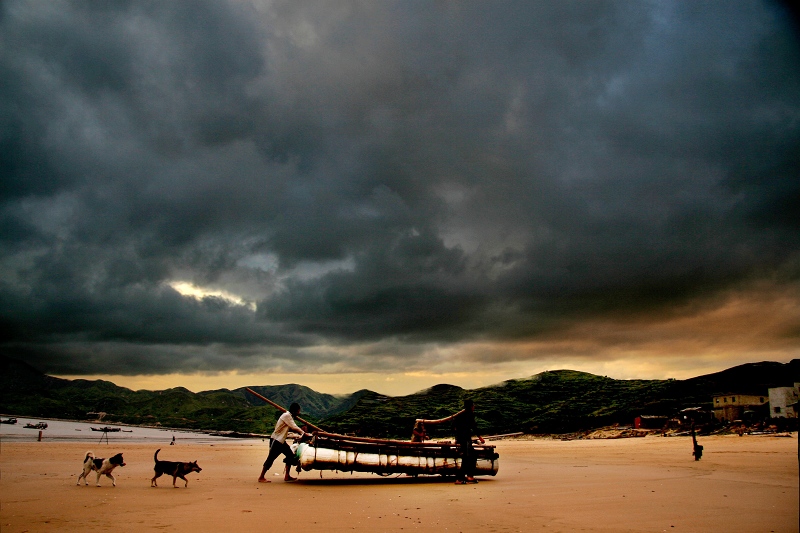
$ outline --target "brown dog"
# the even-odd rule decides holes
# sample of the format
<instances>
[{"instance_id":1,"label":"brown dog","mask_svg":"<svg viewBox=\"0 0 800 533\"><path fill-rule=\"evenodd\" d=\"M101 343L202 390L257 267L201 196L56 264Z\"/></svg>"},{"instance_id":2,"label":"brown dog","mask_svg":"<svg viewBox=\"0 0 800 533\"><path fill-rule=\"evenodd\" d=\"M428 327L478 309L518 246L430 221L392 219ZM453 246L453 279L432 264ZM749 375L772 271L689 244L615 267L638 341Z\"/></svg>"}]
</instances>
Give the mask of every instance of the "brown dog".
<instances>
[{"instance_id":1,"label":"brown dog","mask_svg":"<svg viewBox=\"0 0 800 533\"><path fill-rule=\"evenodd\" d=\"M164 474L173 476L173 487L177 488L175 484L178 477L185 481L185 487L188 487L188 481L185 477L186 474L193 472L200 472L202 469L198 466L197 461L191 462L184 462L162 461L158 459L158 454L160 450L159 448L154 455L155 467L154 465L155 474L151 481L151 487L157 487L156 479Z\"/></svg>"}]
</instances>

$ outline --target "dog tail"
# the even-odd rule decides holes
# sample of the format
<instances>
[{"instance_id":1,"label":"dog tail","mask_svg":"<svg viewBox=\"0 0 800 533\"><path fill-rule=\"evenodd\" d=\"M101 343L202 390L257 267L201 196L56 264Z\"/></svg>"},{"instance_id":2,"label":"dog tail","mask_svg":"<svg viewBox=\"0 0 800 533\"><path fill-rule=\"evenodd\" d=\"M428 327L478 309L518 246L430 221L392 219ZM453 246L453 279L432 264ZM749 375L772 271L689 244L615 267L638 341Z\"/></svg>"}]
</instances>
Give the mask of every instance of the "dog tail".
<instances>
[{"instance_id":1,"label":"dog tail","mask_svg":"<svg viewBox=\"0 0 800 533\"><path fill-rule=\"evenodd\" d=\"M92 451L87 451L84 459L84 463L91 459L94 459L94 455Z\"/></svg>"},{"instance_id":2,"label":"dog tail","mask_svg":"<svg viewBox=\"0 0 800 533\"><path fill-rule=\"evenodd\" d=\"M154 461L157 462L158 462L158 457L157 459L158 454L160 451L160 449L157 449L154 455Z\"/></svg>"}]
</instances>

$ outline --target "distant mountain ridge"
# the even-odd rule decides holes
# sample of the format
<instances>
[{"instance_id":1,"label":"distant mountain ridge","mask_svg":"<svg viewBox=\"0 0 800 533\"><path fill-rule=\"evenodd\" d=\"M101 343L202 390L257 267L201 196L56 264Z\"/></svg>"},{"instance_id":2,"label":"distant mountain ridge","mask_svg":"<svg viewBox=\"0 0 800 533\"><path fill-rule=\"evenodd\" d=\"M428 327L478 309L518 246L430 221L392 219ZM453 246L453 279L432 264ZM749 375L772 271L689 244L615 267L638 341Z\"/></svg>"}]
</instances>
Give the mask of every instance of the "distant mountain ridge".
<instances>
[{"instance_id":1,"label":"distant mountain ridge","mask_svg":"<svg viewBox=\"0 0 800 533\"><path fill-rule=\"evenodd\" d=\"M298 384L249 387L285 407L296 400L303 408L303 417L328 430L373 436L408 438L415 418L440 419L460 409L464 398L469 397L476 401L476 418L483 434L493 434L520 431L535 433L557 433L597 427L613 423L629 423L636 416L643 414L671 416L682 408L699 406L711 409L712 395L731 393L766 395L768 388L800 382L800 358L787 363L769 362L752 363L685 380L619 380L572 370L556 370L471 390L443 383L410 395L393 397L366 390L343 396L320 393ZM69 380L49 376L18 360L0 356L0 412L21 416L90 420L184 428L255 433L271 433L277 415L276 410L242 388L213 390L194 393L182 387L158 391L133 391L107 381ZM428 428L433 435L446 434L452 428L445 426Z\"/></svg>"}]
</instances>

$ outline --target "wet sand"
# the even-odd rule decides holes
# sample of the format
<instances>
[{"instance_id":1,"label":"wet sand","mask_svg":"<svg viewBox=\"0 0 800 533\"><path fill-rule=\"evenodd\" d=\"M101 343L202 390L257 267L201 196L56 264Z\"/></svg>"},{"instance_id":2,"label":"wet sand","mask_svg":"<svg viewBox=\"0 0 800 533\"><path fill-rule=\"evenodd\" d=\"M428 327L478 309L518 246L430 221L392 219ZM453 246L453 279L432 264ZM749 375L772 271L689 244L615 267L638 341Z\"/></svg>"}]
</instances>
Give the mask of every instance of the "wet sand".
<instances>
[{"instance_id":1,"label":"wet sand","mask_svg":"<svg viewBox=\"0 0 800 533\"><path fill-rule=\"evenodd\" d=\"M690 437L565 441L545 440L510 440L494 442L501 457L498 476L480 479L480 484L457 486L439 477L419 478L311 471L301 473L298 482L283 483L277 463L268 474L271 484L255 482L268 448L262 441L161 445L160 460L197 460L204 471L188 475L189 487L173 489L171 477L161 476L158 488L151 488L154 444L46 442L0 442L0 529L3 533L77 530L86 531L269 531L407 531L675 532L798 532L798 449L796 432L791 438L767 436L720 436L699 438L705 448L702 460L694 462ZM117 488L105 477L98 488L91 473L89 486L75 486L86 450L104 458L122 451L127 465L116 469Z\"/></svg>"}]
</instances>

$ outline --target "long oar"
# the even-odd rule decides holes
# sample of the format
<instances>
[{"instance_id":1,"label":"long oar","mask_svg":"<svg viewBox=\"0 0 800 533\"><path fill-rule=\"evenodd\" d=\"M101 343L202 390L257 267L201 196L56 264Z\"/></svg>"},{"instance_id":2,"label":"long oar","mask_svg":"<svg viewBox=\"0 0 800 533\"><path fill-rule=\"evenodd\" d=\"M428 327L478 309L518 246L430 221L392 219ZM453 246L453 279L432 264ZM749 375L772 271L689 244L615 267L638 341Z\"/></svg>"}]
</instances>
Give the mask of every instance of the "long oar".
<instances>
[{"instance_id":1,"label":"long oar","mask_svg":"<svg viewBox=\"0 0 800 533\"><path fill-rule=\"evenodd\" d=\"M288 410L283 407L249 388L245 388L245 390L281 411L285 412ZM325 431L320 428L298 416L294 418L300 421L312 428L318 431Z\"/></svg>"}]
</instances>

